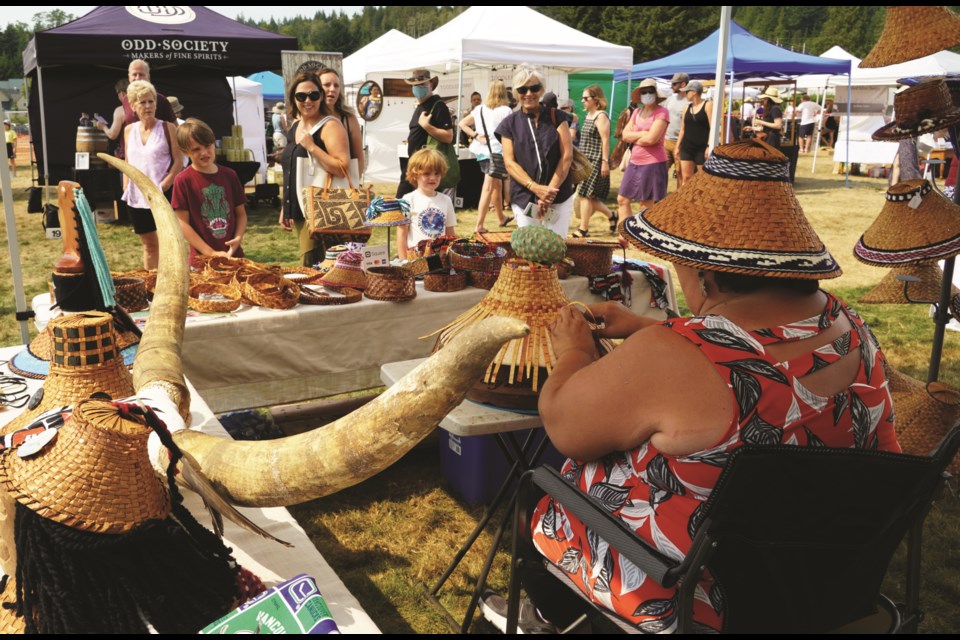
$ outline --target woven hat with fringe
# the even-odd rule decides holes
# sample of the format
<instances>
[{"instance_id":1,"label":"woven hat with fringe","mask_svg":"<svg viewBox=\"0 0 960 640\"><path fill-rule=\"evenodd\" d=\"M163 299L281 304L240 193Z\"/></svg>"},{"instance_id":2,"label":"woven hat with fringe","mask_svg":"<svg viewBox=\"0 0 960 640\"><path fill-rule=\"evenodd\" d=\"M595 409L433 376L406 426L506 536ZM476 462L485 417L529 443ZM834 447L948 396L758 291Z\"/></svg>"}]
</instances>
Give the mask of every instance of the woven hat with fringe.
<instances>
[{"instance_id":1,"label":"woven hat with fringe","mask_svg":"<svg viewBox=\"0 0 960 640\"><path fill-rule=\"evenodd\" d=\"M881 67L909 61L960 45L960 18L945 6L888 6L883 30L875 46L860 63L858 68L868 68Z\"/></svg>"},{"instance_id":2,"label":"woven hat with fringe","mask_svg":"<svg viewBox=\"0 0 960 640\"><path fill-rule=\"evenodd\" d=\"M555 358L549 327L561 309L571 304L560 286L556 268L532 264L522 260L509 260L502 267L498 279L489 292L479 303L445 326L426 337L439 334L433 350L438 350L464 329L489 316L503 316L521 319L531 328L527 336L505 343L489 366L483 378L484 382L491 383L496 380L501 368L508 368L507 382L513 384L529 380L535 392L541 384L539 369L543 368L550 374ZM612 343L602 338L601 346L604 351L612 351Z\"/></svg>"},{"instance_id":3,"label":"woven hat with fringe","mask_svg":"<svg viewBox=\"0 0 960 640\"><path fill-rule=\"evenodd\" d=\"M933 303L939 301L943 272L936 264L919 264L892 268L877 286L860 298L859 302L866 304L888 304ZM900 280L897 276L907 276L911 281ZM955 295L959 290L955 287L951 287ZM905 297L904 290L906 285L906 294L909 298Z\"/></svg>"},{"instance_id":4,"label":"woven hat with fringe","mask_svg":"<svg viewBox=\"0 0 960 640\"><path fill-rule=\"evenodd\" d=\"M0 458L0 481L17 501L46 518L76 529L101 533L120 533L133 529L149 520L163 520L171 511L167 491L152 467L146 443L152 431L150 427L121 417L116 406L109 402L100 400L86 400L76 405L71 419L59 429L54 440L34 455L24 458L10 452Z\"/></svg>"},{"instance_id":5,"label":"woven hat with fringe","mask_svg":"<svg viewBox=\"0 0 960 640\"><path fill-rule=\"evenodd\" d=\"M637 247L672 262L695 268L746 274L755 276L806 279L824 279L841 276L841 270L804 215L789 180L789 161L781 152L761 141L751 139L717 147L698 173L680 189L656 204L623 221L620 227L621 235Z\"/></svg>"},{"instance_id":6,"label":"woven hat with fringe","mask_svg":"<svg viewBox=\"0 0 960 640\"><path fill-rule=\"evenodd\" d=\"M882 141L906 139L937 131L960 122L960 108L955 106L947 83L942 79L934 79L918 83L897 93L894 98L894 107L895 121L889 123L872 133L873 139Z\"/></svg>"},{"instance_id":7,"label":"woven hat with fringe","mask_svg":"<svg viewBox=\"0 0 960 640\"><path fill-rule=\"evenodd\" d=\"M883 266L916 264L936 261L960 254L960 208L938 193L926 179L904 181L890 187L886 195L886 202L877 218L865 232L854 247L854 254L858 260L867 264Z\"/></svg>"},{"instance_id":8,"label":"woven hat with fringe","mask_svg":"<svg viewBox=\"0 0 960 640\"><path fill-rule=\"evenodd\" d=\"M364 291L366 284L366 278L362 266L362 255L355 251L346 251L338 256L333 267L321 278L317 282L325 286L333 288L350 288Z\"/></svg>"},{"instance_id":9,"label":"woven hat with fringe","mask_svg":"<svg viewBox=\"0 0 960 640\"><path fill-rule=\"evenodd\" d=\"M132 377L119 352L112 315L101 312L86 312L62 316L51 320L49 326L52 334L50 371L42 389L42 398L37 406L16 417L2 429L3 433L10 433L26 426L42 414L59 407L73 405L88 398L95 392L107 393L113 400L134 395Z\"/></svg>"},{"instance_id":10,"label":"woven hat with fringe","mask_svg":"<svg viewBox=\"0 0 960 640\"><path fill-rule=\"evenodd\" d=\"M408 203L404 200L377 196L369 205L365 214L365 225L373 227L389 227L410 224L409 212L410 208Z\"/></svg>"}]
</instances>

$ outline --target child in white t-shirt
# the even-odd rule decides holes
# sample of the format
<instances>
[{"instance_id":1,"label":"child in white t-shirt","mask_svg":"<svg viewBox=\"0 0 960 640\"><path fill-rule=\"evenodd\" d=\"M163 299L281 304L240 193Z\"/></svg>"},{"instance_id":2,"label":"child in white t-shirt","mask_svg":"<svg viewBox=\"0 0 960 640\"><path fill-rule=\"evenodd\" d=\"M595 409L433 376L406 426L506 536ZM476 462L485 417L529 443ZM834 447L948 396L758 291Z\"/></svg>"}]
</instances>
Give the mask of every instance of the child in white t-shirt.
<instances>
[{"instance_id":1,"label":"child in white t-shirt","mask_svg":"<svg viewBox=\"0 0 960 640\"><path fill-rule=\"evenodd\" d=\"M414 153L410 158L407 165L406 180L417 188L402 198L410 205L410 225L397 226L398 257L402 260L409 260L415 257L412 251L420 241L444 235L454 235L457 222L452 201L448 196L437 190L447 170L447 165L445 157L434 149L424 148Z\"/></svg>"}]
</instances>

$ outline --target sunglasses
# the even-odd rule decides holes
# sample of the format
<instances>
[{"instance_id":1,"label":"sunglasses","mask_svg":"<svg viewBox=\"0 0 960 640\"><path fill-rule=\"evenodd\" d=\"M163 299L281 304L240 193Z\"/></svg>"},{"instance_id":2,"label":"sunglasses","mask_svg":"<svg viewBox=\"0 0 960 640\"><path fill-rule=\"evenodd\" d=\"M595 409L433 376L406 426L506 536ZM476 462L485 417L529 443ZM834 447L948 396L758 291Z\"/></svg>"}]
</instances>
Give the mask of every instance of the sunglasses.
<instances>
[{"instance_id":1,"label":"sunglasses","mask_svg":"<svg viewBox=\"0 0 960 640\"><path fill-rule=\"evenodd\" d=\"M587 95L589 96L583 96L581 97L581 101L587 101L593 98L592 97L592 96Z\"/></svg>"},{"instance_id":2,"label":"sunglasses","mask_svg":"<svg viewBox=\"0 0 960 640\"><path fill-rule=\"evenodd\" d=\"M542 84L534 84L536 85L518 87L516 90L518 94L522 96L527 94L529 90L529 92L535 93L539 93L543 88Z\"/></svg>"},{"instance_id":3,"label":"sunglasses","mask_svg":"<svg viewBox=\"0 0 960 640\"><path fill-rule=\"evenodd\" d=\"M642 95L656 95L656 92L657 93L655 89L651 89L647 90L641 90L639 93Z\"/></svg>"},{"instance_id":4,"label":"sunglasses","mask_svg":"<svg viewBox=\"0 0 960 640\"><path fill-rule=\"evenodd\" d=\"M319 100L321 96L321 91L313 91L308 93L304 92L298 92L294 94L295 99L299 102L304 102L308 100L315 102Z\"/></svg>"}]
</instances>

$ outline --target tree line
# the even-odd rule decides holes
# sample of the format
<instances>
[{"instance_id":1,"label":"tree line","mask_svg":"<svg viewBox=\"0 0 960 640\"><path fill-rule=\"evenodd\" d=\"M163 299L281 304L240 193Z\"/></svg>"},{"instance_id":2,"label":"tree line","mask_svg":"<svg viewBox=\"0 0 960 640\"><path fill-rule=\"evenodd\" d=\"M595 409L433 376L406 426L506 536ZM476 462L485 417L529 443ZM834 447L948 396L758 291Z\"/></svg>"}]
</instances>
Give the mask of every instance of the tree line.
<instances>
[{"instance_id":1,"label":"tree line","mask_svg":"<svg viewBox=\"0 0 960 640\"><path fill-rule=\"evenodd\" d=\"M718 28L720 8L713 6L536 6L532 8L556 20L602 40L633 47L635 63L655 59L680 51L702 39ZM860 58L867 54L881 33L886 13L884 6L740 6L734 8L733 19L759 37L786 48L817 56L836 44ZM393 28L417 38L441 26L469 7L465 6L367 6L354 16L339 12L318 11L312 16L263 21L239 18L244 23L296 38L301 50L336 51L349 55ZM22 52L35 31L57 26L75 18L72 14L54 10L36 14L31 25L21 22L10 24L0 34L0 78L17 78L23 75ZM960 11L960 6L950 6L951 11Z\"/></svg>"}]
</instances>

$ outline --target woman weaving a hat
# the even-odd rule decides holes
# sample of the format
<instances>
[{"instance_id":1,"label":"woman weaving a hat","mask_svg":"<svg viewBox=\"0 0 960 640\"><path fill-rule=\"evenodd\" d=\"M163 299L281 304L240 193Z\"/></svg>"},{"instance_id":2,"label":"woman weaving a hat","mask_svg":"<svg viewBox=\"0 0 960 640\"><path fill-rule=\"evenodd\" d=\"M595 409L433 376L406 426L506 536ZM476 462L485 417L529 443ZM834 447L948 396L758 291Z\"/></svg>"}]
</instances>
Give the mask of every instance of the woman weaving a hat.
<instances>
[{"instance_id":1,"label":"woman weaving a hat","mask_svg":"<svg viewBox=\"0 0 960 640\"><path fill-rule=\"evenodd\" d=\"M672 262L693 316L659 322L639 317L615 302L592 305L591 312L605 322L599 336L627 340L601 359L582 313L570 307L561 311L551 331L557 359L540 395L539 408L545 429L557 449L570 457L562 471L585 492L603 482L610 509L650 545L675 560L687 553L701 513L731 450L748 443L898 450L882 352L861 318L841 301L818 287L819 280L840 276L841 271L804 216L790 186L787 158L765 143L749 140L719 147L685 188L623 222L620 233L635 246ZM646 630L670 630L672 608L658 605L675 597L675 589L661 587L548 497L538 503L531 525L536 547L593 600ZM524 574L525 587L543 615L556 625L570 622L579 614L578 597L569 593L546 593L543 574ZM700 584L707 597L695 600L694 620L718 630L723 626L722 585L707 579Z\"/></svg>"}]
</instances>

